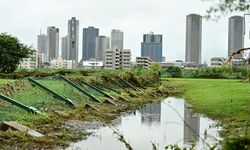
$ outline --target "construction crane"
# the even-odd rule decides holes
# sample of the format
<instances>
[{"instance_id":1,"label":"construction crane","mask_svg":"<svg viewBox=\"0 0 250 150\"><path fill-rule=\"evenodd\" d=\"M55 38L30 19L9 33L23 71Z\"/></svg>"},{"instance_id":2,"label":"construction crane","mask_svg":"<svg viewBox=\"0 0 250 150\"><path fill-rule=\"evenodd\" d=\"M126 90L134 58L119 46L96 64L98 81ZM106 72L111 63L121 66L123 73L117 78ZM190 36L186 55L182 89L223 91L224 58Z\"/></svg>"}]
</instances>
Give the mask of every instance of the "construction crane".
<instances>
[{"instance_id":1,"label":"construction crane","mask_svg":"<svg viewBox=\"0 0 250 150\"><path fill-rule=\"evenodd\" d=\"M224 63L225 66L228 66L230 63L234 55L240 54L243 50L244 51L250 50L250 46L249 48L245 48L237 49L236 52L233 52Z\"/></svg>"}]
</instances>

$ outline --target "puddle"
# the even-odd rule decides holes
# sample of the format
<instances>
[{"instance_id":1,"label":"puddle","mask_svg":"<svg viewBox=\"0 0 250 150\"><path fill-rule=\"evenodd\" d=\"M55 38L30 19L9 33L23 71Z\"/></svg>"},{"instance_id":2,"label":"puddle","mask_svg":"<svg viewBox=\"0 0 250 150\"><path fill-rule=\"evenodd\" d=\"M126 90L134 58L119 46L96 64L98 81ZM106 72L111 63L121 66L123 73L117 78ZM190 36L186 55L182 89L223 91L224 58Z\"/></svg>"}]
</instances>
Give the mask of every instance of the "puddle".
<instances>
[{"instance_id":1,"label":"puddle","mask_svg":"<svg viewBox=\"0 0 250 150\"><path fill-rule=\"evenodd\" d=\"M191 143L196 143L196 149L210 149L207 145L214 146L220 139L218 132L219 128L216 126L216 122L210 119L198 114L193 114L183 99L171 98L167 98L160 103L150 104L132 114L118 118L119 119L114 120L112 129L107 126L96 129L87 130L94 133L85 140L74 143L72 143L68 149L95 150L103 149L114 150L127 150L124 143L120 142L117 137L113 130L114 129L118 130L124 137L127 142L130 143L131 147L136 150L152 150L152 143L154 143L159 150L164 149L166 145L172 144L176 144L181 147L191 147Z\"/></svg>"}]
</instances>

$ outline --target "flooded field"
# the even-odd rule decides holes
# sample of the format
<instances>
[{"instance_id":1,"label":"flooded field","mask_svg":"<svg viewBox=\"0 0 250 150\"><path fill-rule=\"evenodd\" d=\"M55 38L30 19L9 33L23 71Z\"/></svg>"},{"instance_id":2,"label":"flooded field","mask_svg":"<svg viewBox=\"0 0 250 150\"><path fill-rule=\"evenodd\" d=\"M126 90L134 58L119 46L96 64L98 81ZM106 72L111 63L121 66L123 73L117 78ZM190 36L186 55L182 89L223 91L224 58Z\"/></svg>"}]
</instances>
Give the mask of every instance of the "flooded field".
<instances>
[{"instance_id":1,"label":"flooded field","mask_svg":"<svg viewBox=\"0 0 250 150\"><path fill-rule=\"evenodd\" d=\"M96 129L87 130L94 133L85 140L80 141L75 143L72 143L68 149L97 150L101 149L118 150L125 150L127 149L124 142L119 141L117 134L114 134L114 130L115 131L121 134L129 145L134 149L152 150L153 144L155 145L157 149L164 149L168 145L172 144L176 144L181 147L191 147L194 143L197 149L208 149L216 144L220 138L218 134L219 127L217 127L217 123L210 119L198 114L193 114L187 103L185 103L184 99L172 98L168 98L159 103L149 104L141 109L136 111L132 114L127 115L119 118L113 121L112 125L107 126Z\"/></svg>"}]
</instances>

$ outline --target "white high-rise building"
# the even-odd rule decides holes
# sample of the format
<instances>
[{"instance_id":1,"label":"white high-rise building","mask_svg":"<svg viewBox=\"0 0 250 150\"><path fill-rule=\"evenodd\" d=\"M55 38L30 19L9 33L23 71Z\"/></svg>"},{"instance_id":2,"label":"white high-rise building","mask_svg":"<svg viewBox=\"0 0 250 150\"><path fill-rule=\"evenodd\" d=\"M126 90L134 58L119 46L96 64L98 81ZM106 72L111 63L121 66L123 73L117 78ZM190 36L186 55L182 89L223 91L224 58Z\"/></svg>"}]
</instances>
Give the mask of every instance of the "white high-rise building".
<instances>
[{"instance_id":1,"label":"white high-rise building","mask_svg":"<svg viewBox=\"0 0 250 150\"><path fill-rule=\"evenodd\" d=\"M49 26L47 29L47 46L48 54L45 59L47 59L44 61L51 61L49 60L54 59L58 57L59 55L59 29L53 26Z\"/></svg>"},{"instance_id":2,"label":"white high-rise building","mask_svg":"<svg viewBox=\"0 0 250 150\"><path fill-rule=\"evenodd\" d=\"M95 59L99 61L104 61L105 57L105 50L110 49L110 39L108 37L104 36L99 36L97 37L96 38L96 44L95 48L96 48L95 56L96 54Z\"/></svg>"},{"instance_id":3,"label":"white high-rise building","mask_svg":"<svg viewBox=\"0 0 250 150\"><path fill-rule=\"evenodd\" d=\"M123 37L124 35L122 31L118 29L112 29L111 34L111 49L116 49L123 50Z\"/></svg>"},{"instance_id":4,"label":"white high-rise building","mask_svg":"<svg viewBox=\"0 0 250 150\"><path fill-rule=\"evenodd\" d=\"M238 49L243 48L244 46L244 18L241 16L233 16L229 18L228 38L228 56L229 56ZM241 58L243 57L243 53L233 56L235 57L233 58Z\"/></svg>"},{"instance_id":5,"label":"white high-rise building","mask_svg":"<svg viewBox=\"0 0 250 150\"><path fill-rule=\"evenodd\" d=\"M199 15L195 14L191 14L186 17L186 48L185 61L188 62L193 62L197 64L201 64L201 57L202 39L202 17Z\"/></svg>"},{"instance_id":6,"label":"white high-rise building","mask_svg":"<svg viewBox=\"0 0 250 150\"><path fill-rule=\"evenodd\" d=\"M79 45L79 20L75 20L77 19L74 17L72 17L71 20L68 21L68 48L67 59L70 60L75 60L73 61L78 62L78 57L79 49L78 51Z\"/></svg>"}]
</instances>

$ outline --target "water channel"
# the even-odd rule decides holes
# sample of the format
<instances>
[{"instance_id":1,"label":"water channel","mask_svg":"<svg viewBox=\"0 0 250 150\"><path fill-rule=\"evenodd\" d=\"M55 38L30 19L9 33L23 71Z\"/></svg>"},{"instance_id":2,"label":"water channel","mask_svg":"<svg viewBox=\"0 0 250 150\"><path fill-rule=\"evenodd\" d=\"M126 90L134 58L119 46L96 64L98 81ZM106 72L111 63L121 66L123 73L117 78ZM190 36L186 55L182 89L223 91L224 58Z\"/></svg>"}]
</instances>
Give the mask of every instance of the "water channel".
<instances>
[{"instance_id":1,"label":"water channel","mask_svg":"<svg viewBox=\"0 0 250 150\"><path fill-rule=\"evenodd\" d=\"M208 145L212 146L217 143L220 138L218 134L219 127L216 126L216 122L210 119L199 114L193 114L188 104L182 99L170 97L166 99L159 103L149 104L134 113L129 115L123 116L113 121L113 129L107 126L96 129L88 130L94 133L86 139L72 144L70 146L68 149L95 150L126 150L125 144L119 141L116 134L114 134L114 129L119 131L124 137L127 142L130 143L131 147L136 150L152 150L152 142L156 145L157 149L161 150L165 148L166 145L172 144L176 144L181 147L190 147L194 142L196 145L196 149L208 149Z\"/></svg>"}]
</instances>

